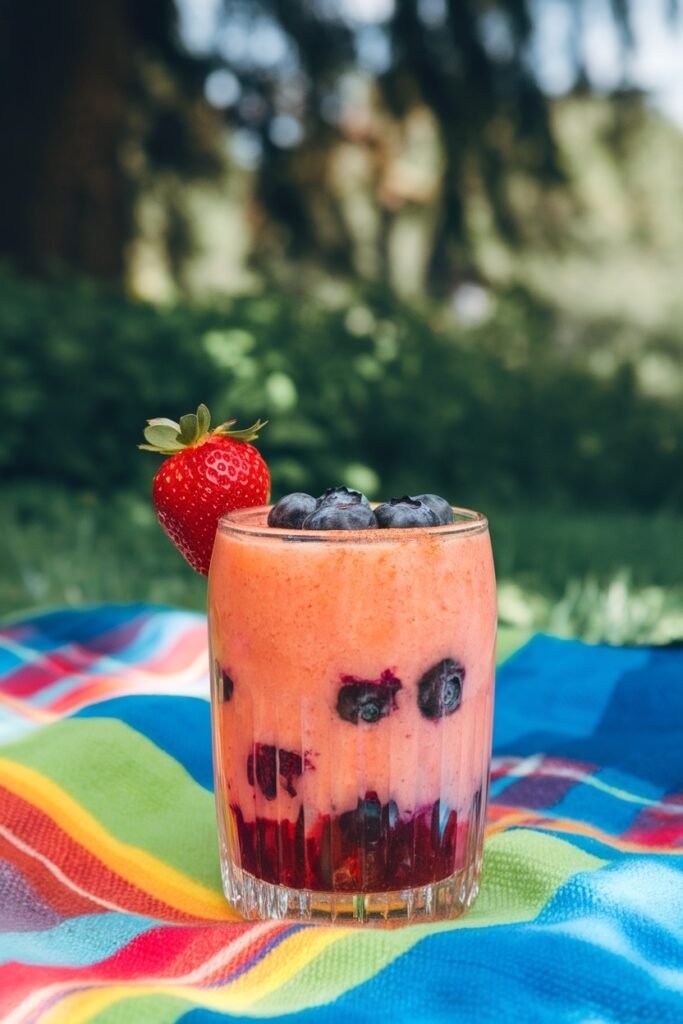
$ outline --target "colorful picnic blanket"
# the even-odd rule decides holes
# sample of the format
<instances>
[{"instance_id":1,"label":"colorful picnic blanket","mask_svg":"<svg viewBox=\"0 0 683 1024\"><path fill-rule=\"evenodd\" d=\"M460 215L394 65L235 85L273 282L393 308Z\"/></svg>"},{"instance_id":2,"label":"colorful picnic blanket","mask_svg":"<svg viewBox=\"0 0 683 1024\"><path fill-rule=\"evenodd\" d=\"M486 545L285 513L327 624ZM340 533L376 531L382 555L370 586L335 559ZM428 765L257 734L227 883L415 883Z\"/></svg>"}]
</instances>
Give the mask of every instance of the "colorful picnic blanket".
<instances>
[{"instance_id":1,"label":"colorful picnic blanket","mask_svg":"<svg viewBox=\"0 0 683 1024\"><path fill-rule=\"evenodd\" d=\"M212 790L205 619L200 615L143 605L52 612L7 625L0 633L0 1020L14 1024L210 1023L228 1019L315 1022L638 1022L683 1020L683 649L621 649L536 637L503 664L498 675L492 797L482 890L471 912L456 922L383 931L288 923L242 923L221 896Z\"/></svg>"}]
</instances>

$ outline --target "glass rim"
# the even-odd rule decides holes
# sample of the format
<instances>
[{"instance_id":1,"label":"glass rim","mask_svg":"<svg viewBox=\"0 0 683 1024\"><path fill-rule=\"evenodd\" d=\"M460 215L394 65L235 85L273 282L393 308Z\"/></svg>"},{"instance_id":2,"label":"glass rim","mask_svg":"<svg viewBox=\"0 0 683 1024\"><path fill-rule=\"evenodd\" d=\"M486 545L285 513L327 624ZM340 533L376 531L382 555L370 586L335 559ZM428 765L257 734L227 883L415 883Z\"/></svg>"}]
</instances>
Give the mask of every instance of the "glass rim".
<instances>
[{"instance_id":1,"label":"glass rim","mask_svg":"<svg viewBox=\"0 0 683 1024\"><path fill-rule=\"evenodd\" d=\"M256 526L254 520L261 519L273 505L262 505L228 512L219 519L217 531L236 536L249 537L288 542L302 541L324 543L376 543L389 540L407 542L428 536L436 538L461 535L470 536L488 531L488 519L482 512L451 505L456 520L450 524L422 527L345 530L309 530L272 527L265 524ZM380 503L370 503L374 509Z\"/></svg>"}]
</instances>

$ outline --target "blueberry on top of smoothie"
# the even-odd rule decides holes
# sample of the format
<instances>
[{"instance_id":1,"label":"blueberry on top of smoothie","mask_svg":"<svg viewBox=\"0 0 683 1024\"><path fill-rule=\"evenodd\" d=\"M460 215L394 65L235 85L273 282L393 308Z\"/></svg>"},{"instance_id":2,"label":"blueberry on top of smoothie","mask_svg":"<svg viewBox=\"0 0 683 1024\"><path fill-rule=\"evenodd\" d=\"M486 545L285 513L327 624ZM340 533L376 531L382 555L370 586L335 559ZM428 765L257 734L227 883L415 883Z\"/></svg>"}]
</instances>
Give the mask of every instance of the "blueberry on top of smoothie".
<instances>
[{"instance_id":1,"label":"blueberry on top of smoothie","mask_svg":"<svg viewBox=\"0 0 683 1024\"><path fill-rule=\"evenodd\" d=\"M304 519L316 508L316 499L311 495L301 492L294 492L285 496L270 509L267 522L270 527L301 529Z\"/></svg>"},{"instance_id":2,"label":"blueberry on top of smoothie","mask_svg":"<svg viewBox=\"0 0 683 1024\"><path fill-rule=\"evenodd\" d=\"M425 502L407 496L391 498L389 502L379 505L375 511L375 517L380 528L407 528L433 526L439 525L440 521L435 512Z\"/></svg>"},{"instance_id":3,"label":"blueberry on top of smoothie","mask_svg":"<svg viewBox=\"0 0 683 1024\"><path fill-rule=\"evenodd\" d=\"M417 500L428 506L436 515L440 525L446 525L454 522L454 517L452 508L446 499L436 494L420 494L422 495L413 496L413 500Z\"/></svg>"},{"instance_id":4,"label":"blueberry on top of smoothie","mask_svg":"<svg viewBox=\"0 0 683 1024\"><path fill-rule=\"evenodd\" d=\"M312 530L359 530L376 528L377 524L374 514L368 504L355 503L322 503L303 521L303 529Z\"/></svg>"},{"instance_id":5,"label":"blueberry on top of smoothie","mask_svg":"<svg viewBox=\"0 0 683 1024\"><path fill-rule=\"evenodd\" d=\"M361 504L365 506L369 506L369 502L366 496L360 491L342 485L340 486L327 488L317 500L316 504L319 507L323 505L336 505Z\"/></svg>"},{"instance_id":6,"label":"blueberry on top of smoothie","mask_svg":"<svg viewBox=\"0 0 683 1024\"><path fill-rule=\"evenodd\" d=\"M346 675L342 677L343 684L337 695L336 711L342 719L353 724L364 723L375 724L382 718L387 716L396 705L396 694L402 686L401 681L387 668L377 680L366 680Z\"/></svg>"},{"instance_id":7,"label":"blueberry on top of smoothie","mask_svg":"<svg viewBox=\"0 0 683 1024\"><path fill-rule=\"evenodd\" d=\"M465 675L465 669L463 665L450 657L442 660L426 671L418 683L418 696L417 701L419 710L425 718L434 720L453 714L459 708L462 698L462 688Z\"/></svg>"}]
</instances>

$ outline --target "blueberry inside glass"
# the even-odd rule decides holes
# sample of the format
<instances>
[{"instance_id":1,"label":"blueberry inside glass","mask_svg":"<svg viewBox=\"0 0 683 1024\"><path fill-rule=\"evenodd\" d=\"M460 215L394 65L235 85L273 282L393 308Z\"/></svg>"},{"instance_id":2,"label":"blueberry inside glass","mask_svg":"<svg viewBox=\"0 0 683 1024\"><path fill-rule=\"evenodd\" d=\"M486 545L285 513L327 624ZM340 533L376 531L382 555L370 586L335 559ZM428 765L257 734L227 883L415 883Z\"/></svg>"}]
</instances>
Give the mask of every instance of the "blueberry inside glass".
<instances>
[{"instance_id":1,"label":"blueberry inside glass","mask_svg":"<svg viewBox=\"0 0 683 1024\"><path fill-rule=\"evenodd\" d=\"M378 511L356 494L335 489L335 493L289 503L303 524L312 516L350 516L355 527L286 525L272 507L230 513L219 526L209 578L209 620L214 680L212 705L217 809L224 888L229 902L247 918L346 920L363 924L449 918L465 911L476 895L481 862L491 743L496 615L494 570L486 518L477 513L450 509L451 522L431 495L403 496L385 503L400 516L419 514L423 523L382 525Z\"/></svg>"}]
</instances>

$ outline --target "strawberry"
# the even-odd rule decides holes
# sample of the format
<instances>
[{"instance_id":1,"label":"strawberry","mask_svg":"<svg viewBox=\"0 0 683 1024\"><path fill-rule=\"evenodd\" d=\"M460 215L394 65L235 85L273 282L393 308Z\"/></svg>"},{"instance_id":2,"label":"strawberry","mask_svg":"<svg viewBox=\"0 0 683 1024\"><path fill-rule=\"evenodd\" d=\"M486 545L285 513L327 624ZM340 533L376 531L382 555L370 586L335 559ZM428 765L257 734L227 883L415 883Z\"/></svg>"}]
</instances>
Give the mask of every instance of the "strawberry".
<instances>
[{"instance_id":1,"label":"strawberry","mask_svg":"<svg viewBox=\"0 0 683 1024\"><path fill-rule=\"evenodd\" d=\"M265 424L259 420L249 429L231 431L235 420L224 423L210 431L210 414L206 405L199 405L196 413L182 416L179 423L165 418L150 419L144 433L147 444L139 445L141 449L170 456L158 471L153 482L153 500L158 520L164 530L192 567L207 576L219 518L225 513L235 509L265 504L269 499L270 475L266 463L256 448L250 443Z\"/></svg>"}]
</instances>

